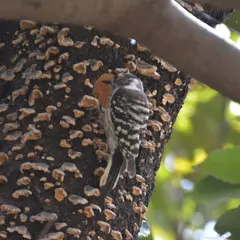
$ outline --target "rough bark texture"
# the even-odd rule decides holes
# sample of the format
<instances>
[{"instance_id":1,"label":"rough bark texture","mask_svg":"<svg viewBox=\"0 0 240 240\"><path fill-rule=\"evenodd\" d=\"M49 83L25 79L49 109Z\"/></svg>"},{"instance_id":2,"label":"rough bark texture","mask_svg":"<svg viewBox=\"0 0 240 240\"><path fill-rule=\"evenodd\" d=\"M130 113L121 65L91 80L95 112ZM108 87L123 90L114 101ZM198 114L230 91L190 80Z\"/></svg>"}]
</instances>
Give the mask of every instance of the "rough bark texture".
<instances>
[{"instance_id":1,"label":"rough bark texture","mask_svg":"<svg viewBox=\"0 0 240 240\"><path fill-rule=\"evenodd\" d=\"M187 1L177 0L176 1L187 10L189 11L196 17L210 26L214 28L217 24L220 24L227 20L231 15L234 11L234 9L220 9L216 8L213 6L208 4L204 5L202 9L197 7L196 8L192 7L189 8L189 5L194 6L194 3L191 3L191 1Z\"/></svg>"},{"instance_id":2,"label":"rough bark texture","mask_svg":"<svg viewBox=\"0 0 240 240\"><path fill-rule=\"evenodd\" d=\"M214 6L207 4L205 5L204 6L204 11L211 16L217 20L221 22L223 22L227 20L231 15L234 11L234 9L216 9Z\"/></svg>"},{"instance_id":3,"label":"rough bark texture","mask_svg":"<svg viewBox=\"0 0 240 240\"><path fill-rule=\"evenodd\" d=\"M124 239L130 239L127 230L136 238L154 187L155 174L159 167L164 146L170 138L173 124L182 105L189 88L193 83L186 75L178 71L174 67L155 57L147 50L139 46L132 46L128 39L81 27L71 26L69 36L74 42L82 40L86 44L79 49L73 46L66 47L60 46L57 40L57 33L63 26L47 25L55 28L56 33L43 36L29 34L32 29L20 30L17 22L0 22L0 40L1 44L0 53L0 68L2 80L0 80L0 193L0 236L10 240L21 239L60 239L113 239L114 231L119 231ZM144 67L140 64L134 73L142 79L147 94L152 105L151 122L141 149L137 165L137 171L143 178L138 177L138 181L125 178L119 182L118 188L109 194L113 201L103 202L99 197L86 195L86 186L98 188L99 178L93 173L97 168L106 166L105 155L105 136L97 124L98 114L95 108L85 108L78 105L85 95L93 96L93 89L85 84L86 77L94 85L99 76L110 71L115 72L117 68L125 68L130 59L123 58L132 53L136 58L130 57L137 64L137 58L157 67L157 72L162 76L159 80L157 74L150 71L150 77L143 74ZM92 71L88 65L86 74L79 74L73 71L73 64L90 59L102 60L103 65L98 71ZM62 84L62 77L68 71L74 78L61 89L55 89L57 84ZM114 42L113 46L101 45L95 36L107 36ZM21 108L31 108L36 111L22 119ZM70 139L69 133L73 130L83 131L78 138ZM65 52L69 52L69 59L58 63L58 57ZM74 151L81 152L81 156L71 160L69 148ZM50 45L59 48L60 53L48 55ZM115 219L107 220L104 210L109 209L117 215L109 214ZM74 204L72 193L88 200L78 198L82 204ZM79 118L74 117L74 109L83 111L84 115ZM56 108L49 116L45 108L53 104ZM111 233L108 226L100 228L98 221L103 221L111 225ZM56 222L67 223L62 229L57 229ZM18 63L23 58L27 59L22 68ZM141 193L138 197L132 190L133 185L137 187L136 192ZM19 35L24 38L16 44L15 39L20 39ZM61 66L59 74L55 65ZM48 70L52 77L47 80ZM100 211L91 203L100 206ZM98 190L94 189L93 193L98 195ZM62 164L69 163L68 169ZM66 197L59 201L60 199L66 192ZM68 115L74 119L63 118ZM57 64L51 66L51 60ZM33 102L33 96L39 97ZM36 140L27 140L32 136ZM33 51L40 51L34 56ZM45 70L47 61L49 69ZM19 193L25 195L17 198ZM59 236L54 238L57 231ZM66 139L61 145L60 141ZM39 29L40 25L33 28Z\"/></svg>"},{"instance_id":4,"label":"rough bark texture","mask_svg":"<svg viewBox=\"0 0 240 240\"><path fill-rule=\"evenodd\" d=\"M95 35L106 37L106 33L100 33L95 30L88 30L82 27L72 27L69 35L74 42L83 40L86 44L80 49L73 47L59 47L56 35L47 34L42 41L47 44L41 48L33 42L37 37L30 34L30 30L19 31L19 23L1 22L1 42L7 44L0 49L1 63L7 67L5 73L10 75L11 71L21 59L26 58L27 60L20 72L15 73L15 78L11 81L1 80L1 104L8 104L7 110L1 112L1 130L0 134L2 163L0 171L8 180L6 184L1 184L0 191L2 211L5 204L10 204L19 208L28 218L26 222L21 222L20 214L8 215L7 211L3 211L5 217L5 223L1 225L1 230L6 230L12 220L17 226L22 225L26 226L33 239L37 239L49 219L41 223L31 222L31 217L42 212L56 213L58 218L55 222L66 222L68 227L77 228L81 230L80 238L84 239L88 236L95 240L99 235L106 239L112 239L111 235L103 234L96 222L100 220L110 223L112 230L120 231L125 239L125 230L128 229L135 238L144 212L142 205L147 206L154 186L154 180L155 174L159 167L164 145L169 139L173 124L179 111L188 90L188 81L183 74L172 67L153 60L150 51L137 51L137 46L131 46L129 40L119 37L107 35L116 44L120 44L120 49L115 46L104 46L98 43L98 47L92 46L91 42ZM140 154L138 164L138 174L145 178L146 184L128 180L122 180L116 190L112 192L109 196L113 198L113 203L117 208L110 209L117 215L115 220L106 221L104 213L93 209L95 217L87 218L83 208L93 203L101 207L102 211L111 207L103 204L98 197L87 197L83 190L87 186L98 188L99 179L93 175L96 168L106 166L106 161L100 158L99 151L101 147L97 138L104 140L104 134L99 134L97 128L93 133L83 129L84 124L97 124L97 113L96 109L79 108L78 104L85 95L92 95L92 89L83 82L88 77L93 85L100 75L116 68L125 68L127 61L124 57L128 54L132 54L144 61L158 67L157 71L161 74L160 80L144 76L137 72L135 73L142 78L145 88L153 105L151 119L155 119L164 125L159 130L155 131L150 127L145 142ZM46 62L52 60L57 62L59 55L65 52L69 53L69 60L62 62L58 80L58 73L54 73L53 67L48 68L52 75L52 79L35 79L37 70L45 72L44 67ZM95 72L88 65L86 74L79 74L72 70L73 64L91 59L101 60L104 66ZM54 176L54 169L61 169L63 162L74 163L83 176L82 178L75 178L73 173L66 172L63 182ZM29 55L35 51L45 52L51 46L57 46L61 51L56 55L50 55L48 60L29 59ZM25 141L21 150L14 150L14 146L20 144L30 131L29 124L34 124L41 132L41 139ZM64 115L74 117L73 109L83 110L84 114L80 119L75 118L76 125L65 128L59 125ZM75 78L66 84L72 91L66 94L66 88L54 90L53 86L62 82L62 74L68 72ZM50 105L59 106L58 102L63 104L51 113L50 121L37 121L37 114L46 112L46 107ZM49 171L28 170L20 171L26 162L47 164ZM72 160L68 155L68 148L59 147L61 139L66 139L72 150L81 152L82 156ZM25 92L14 99L17 90L24 87L28 81L24 76L32 64L37 64L36 69L28 77L32 78L29 82ZM87 198L89 204L83 205L74 205L67 198L72 194ZM21 197L17 200L11 195L18 189L28 189L32 194L28 197ZM63 201L59 202L54 198L56 188L63 188L68 195ZM39 89L44 96L36 100L33 106L28 105L34 89ZM19 120L20 108L31 108L35 110L34 114ZM70 140L69 135L70 130L79 130L83 132L82 138ZM29 177L32 181L25 186L16 184L17 180L23 177ZM26 40L13 46L12 41L22 34L26 34ZM21 124L17 130L8 130L6 123L15 122ZM134 196L132 192L132 185L140 188L143 193L139 196ZM170 94L170 102L163 106L163 94ZM15 233L11 235L8 231L8 239L19 239L19 235ZM83 139L90 139L94 142L87 146L83 146ZM12 133L16 135L21 131L17 140L9 141ZM48 190L43 189L46 182L55 184ZM76 239L71 235L66 233L68 228L64 227L61 231L72 239ZM49 232L57 232L56 228L50 224ZM11 119L11 113L17 113L17 119ZM89 236L90 231L96 231L96 236ZM36 150L37 145L42 146L42 151ZM9 157L4 162L4 153ZM52 38L51 44L46 43ZM25 211L27 206L30 211ZM133 213L133 205L136 212ZM2 109L6 105L1 105Z\"/></svg>"},{"instance_id":5,"label":"rough bark texture","mask_svg":"<svg viewBox=\"0 0 240 240\"><path fill-rule=\"evenodd\" d=\"M212 6L224 8L232 7L233 8L239 8L240 6L240 4L238 0L199 0L197 1L201 4L211 4Z\"/></svg>"}]
</instances>

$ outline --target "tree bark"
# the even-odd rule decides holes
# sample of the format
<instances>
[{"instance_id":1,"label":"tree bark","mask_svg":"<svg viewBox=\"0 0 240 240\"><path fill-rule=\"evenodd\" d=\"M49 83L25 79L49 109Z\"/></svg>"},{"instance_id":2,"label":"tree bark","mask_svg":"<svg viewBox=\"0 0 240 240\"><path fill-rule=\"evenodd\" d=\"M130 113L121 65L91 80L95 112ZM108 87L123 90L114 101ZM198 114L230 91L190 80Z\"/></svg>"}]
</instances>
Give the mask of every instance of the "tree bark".
<instances>
[{"instance_id":1,"label":"tree bark","mask_svg":"<svg viewBox=\"0 0 240 240\"><path fill-rule=\"evenodd\" d=\"M237 0L198 0L199 3L204 4L210 4L216 7L227 8L240 8L240 2Z\"/></svg>"},{"instance_id":2,"label":"tree bark","mask_svg":"<svg viewBox=\"0 0 240 240\"><path fill-rule=\"evenodd\" d=\"M147 46L157 55L162 57L179 69L190 74L192 76L203 83L217 90L224 95L236 101L240 102L239 91L240 91L239 76L240 52L231 41L224 40L216 35L214 31L182 9L175 1L168 0L154 1L156 0L114 1L97 1L93 0L85 1L76 0L38 1L32 1L6 0L2 2L0 10L0 17L6 19L16 19L27 18L39 21L48 21L53 20L62 23L85 24L91 24L99 28L127 37L131 37L136 39ZM215 0L208 3L218 4L230 7L239 7L239 1Z\"/></svg>"},{"instance_id":3,"label":"tree bark","mask_svg":"<svg viewBox=\"0 0 240 240\"><path fill-rule=\"evenodd\" d=\"M94 29L88 30L82 27L70 26L71 30L68 35L74 42L81 41L86 43L80 48L59 46L58 34L36 35L30 35L31 29L19 30L18 24L9 22L1 22L1 42L7 44L0 48L0 62L6 66L4 73L5 80L0 81L1 103L0 107L1 127L0 172L1 178L0 193L2 217L6 221L0 225L2 231L6 231L7 239L19 239L19 234L11 233L10 222L13 221L18 226L27 226L23 240L27 235L27 230L33 239L43 238L52 239L49 234L57 234L74 239L72 227L81 230L80 239L112 239L114 234L121 234L124 239L128 239L128 230L135 239L140 226L154 187L154 178L159 166L164 147L170 136L173 124L185 98L190 83L189 78L158 58L154 59L150 51L145 51L139 46L131 46L129 40L118 36L114 36ZM138 158L137 171L139 175L138 180L122 179L116 189L108 194L113 200L112 204L103 203L103 199L98 197L99 177L94 175L94 171L102 171L100 167L106 167L105 152L105 136L97 126L98 120L97 110L78 106L86 94L94 97L91 85L86 85L85 79L89 78L90 83L94 85L97 79L104 73L120 71L116 68L125 68L127 63L134 67L134 61L138 68L135 72L142 80L152 106L151 119L157 122L151 122ZM91 70L91 66L87 66L86 74L79 74L73 70L73 65L90 59L95 59L103 62L103 66L96 71ZM162 78L156 79L141 74L144 70L153 68L155 65ZM115 43L111 46L101 45L96 35L100 37L107 36ZM11 215L4 204L14 205L20 211ZM85 203L74 205L73 194L86 199ZM65 83L62 77L67 71L73 76L73 80ZM59 55L67 52L70 59L59 62ZM60 230L56 229L56 222L63 222L68 225ZM92 191L87 191L86 186L94 187L96 196L90 196ZM76 110L85 112L79 119L73 114ZM102 228L98 225L98 221L104 221L110 225ZM73 130L81 131L76 139L68 135L73 135ZM153 66L150 68L137 60L137 57ZM15 78L10 81L6 81L12 76L11 69L15 69ZM110 210L111 221L106 219L106 209ZM61 26L47 25L55 28L56 32L60 33ZM53 51L48 48L52 46L57 47L61 52ZM42 76L48 72L52 75L50 80ZM27 60L21 69L19 61ZM160 78L154 70L155 74L149 70L151 75ZM132 61L125 59L128 54L134 55L129 57ZM64 167L63 163L69 163L68 167ZM63 89L60 84L66 84ZM40 25L33 28L40 29ZM73 159L74 154L79 157ZM132 187L136 187L134 194ZM91 204L98 205L100 209ZM50 108L53 112L49 115ZM43 58L49 56L48 60ZM61 68L60 73L56 71ZM112 231L108 232L110 226Z\"/></svg>"}]
</instances>

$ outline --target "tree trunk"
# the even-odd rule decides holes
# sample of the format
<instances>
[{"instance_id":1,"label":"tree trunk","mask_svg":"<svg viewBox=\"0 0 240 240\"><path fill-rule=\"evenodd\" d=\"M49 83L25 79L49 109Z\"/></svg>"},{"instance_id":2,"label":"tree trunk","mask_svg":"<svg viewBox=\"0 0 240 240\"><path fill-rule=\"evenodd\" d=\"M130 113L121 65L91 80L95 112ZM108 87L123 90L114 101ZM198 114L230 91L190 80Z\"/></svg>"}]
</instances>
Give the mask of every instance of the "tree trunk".
<instances>
[{"instance_id":1,"label":"tree trunk","mask_svg":"<svg viewBox=\"0 0 240 240\"><path fill-rule=\"evenodd\" d=\"M156 56L140 45L131 45L129 39L84 27L70 26L70 33L60 25L49 24L44 28L31 22L22 21L21 28L17 22L0 22L0 140L0 237L10 239L136 239L153 190L156 172L159 168L164 146L170 138L173 125L189 89L196 82ZM115 73L129 69L142 79L146 93L151 104L151 114L148 129L140 151L137 163L137 178L132 180L126 177L120 180L116 189L103 198L99 196L99 178L107 164L107 150L104 132L98 122L97 99L101 102L104 95L94 95L97 79L105 73Z\"/></svg>"}]
</instances>

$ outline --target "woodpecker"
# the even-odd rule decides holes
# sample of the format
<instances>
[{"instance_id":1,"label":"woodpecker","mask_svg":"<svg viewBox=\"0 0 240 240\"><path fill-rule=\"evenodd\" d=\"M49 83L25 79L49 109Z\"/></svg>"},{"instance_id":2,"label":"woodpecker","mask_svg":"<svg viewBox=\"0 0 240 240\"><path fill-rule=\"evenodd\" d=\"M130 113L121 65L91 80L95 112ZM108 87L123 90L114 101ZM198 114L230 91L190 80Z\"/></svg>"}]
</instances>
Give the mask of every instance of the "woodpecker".
<instances>
[{"instance_id":1,"label":"woodpecker","mask_svg":"<svg viewBox=\"0 0 240 240\"><path fill-rule=\"evenodd\" d=\"M112 85L112 92L107 106L104 111L103 122L104 127L110 152L110 155L106 169L100 180L100 187L104 192L115 188L119 179L123 174L125 170L130 178L134 178L136 174L136 158L138 157L142 134L147 127L147 124L149 116L149 104L148 99L144 92L142 81L136 76L130 73L120 73L112 81L104 82Z\"/></svg>"}]
</instances>

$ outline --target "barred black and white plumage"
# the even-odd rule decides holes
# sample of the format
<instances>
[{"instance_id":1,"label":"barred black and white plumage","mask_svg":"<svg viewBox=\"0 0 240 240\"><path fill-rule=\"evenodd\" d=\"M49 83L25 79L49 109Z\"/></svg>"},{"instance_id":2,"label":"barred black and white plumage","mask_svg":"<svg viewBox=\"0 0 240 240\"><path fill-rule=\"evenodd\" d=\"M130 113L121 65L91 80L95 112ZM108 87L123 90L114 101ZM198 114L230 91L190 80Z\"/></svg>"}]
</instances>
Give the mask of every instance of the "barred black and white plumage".
<instances>
[{"instance_id":1,"label":"barred black and white plumage","mask_svg":"<svg viewBox=\"0 0 240 240\"><path fill-rule=\"evenodd\" d=\"M131 179L136 176L136 159L139 153L139 149L141 142L141 132L146 129L149 113L149 106L147 97L144 92L143 86L141 80L131 73L120 73L112 82L112 94L110 98L108 106L105 110L104 117L104 126L110 151L111 152L107 167L100 181L100 187L107 189L115 188L121 175L126 171Z\"/></svg>"}]
</instances>

